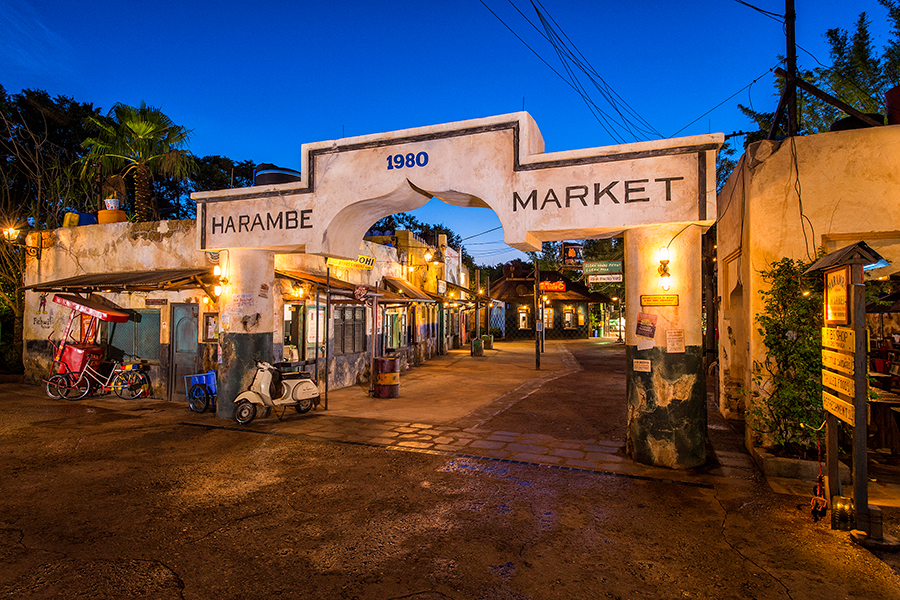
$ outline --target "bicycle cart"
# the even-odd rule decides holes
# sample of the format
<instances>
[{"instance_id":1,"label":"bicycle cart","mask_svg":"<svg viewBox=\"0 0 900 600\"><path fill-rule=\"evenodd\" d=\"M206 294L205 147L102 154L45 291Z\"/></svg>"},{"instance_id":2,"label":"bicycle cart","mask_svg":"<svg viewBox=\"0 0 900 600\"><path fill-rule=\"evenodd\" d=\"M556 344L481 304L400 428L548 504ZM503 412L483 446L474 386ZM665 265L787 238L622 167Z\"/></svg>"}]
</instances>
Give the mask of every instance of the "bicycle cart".
<instances>
[{"instance_id":1,"label":"bicycle cart","mask_svg":"<svg viewBox=\"0 0 900 600\"><path fill-rule=\"evenodd\" d=\"M106 392L113 391L121 398L132 399L149 394L150 382L143 370L144 364L140 362L122 364L115 360L111 371L106 375L102 375L99 370L104 353L103 347L94 343L99 321L121 323L129 320L130 314L104 305L96 301L71 295L58 294L53 296L53 302L72 309L62 338L57 344L48 338L54 350L49 376L45 381L47 393L51 398L77 400L97 390ZM80 326L80 338L76 338L71 328L78 315ZM85 325L82 315L88 316L90 321Z\"/></svg>"},{"instance_id":2,"label":"bicycle cart","mask_svg":"<svg viewBox=\"0 0 900 600\"><path fill-rule=\"evenodd\" d=\"M212 370L205 373L185 376L185 389L188 390L188 402L189 410L200 413L206 412L211 406L215 407L217 392L217 386L216 371Z\"/></svg>"}]
</instances>

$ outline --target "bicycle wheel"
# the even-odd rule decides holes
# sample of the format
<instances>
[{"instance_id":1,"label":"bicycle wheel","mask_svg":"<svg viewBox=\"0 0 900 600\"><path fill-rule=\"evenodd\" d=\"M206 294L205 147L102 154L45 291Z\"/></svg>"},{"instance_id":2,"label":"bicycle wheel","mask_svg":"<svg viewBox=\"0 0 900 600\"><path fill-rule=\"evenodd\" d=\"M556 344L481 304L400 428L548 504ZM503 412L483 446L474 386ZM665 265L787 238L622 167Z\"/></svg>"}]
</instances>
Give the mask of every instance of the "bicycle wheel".
<instances>
[{"instance_id":1,"label":"bicycle wheel","mask_svg":"<svg viewBox=\"0 0 900 600\"><path fill-rule=\"evenodd\" d=\"M63 376L67 378L66 386L64 387L60 384L58 387L60 393L60 397L69 400L79 400L87 396L91 391L91 383L89 377L85 374L70 373Z\"/></svg>"},{"instance_id":2,"label":"bicycle wheel","mask_svg":"<svg viewBox=\"0 0 900 600\"><path fill-rule=\"evenodd\" d=\"M128 371L120 371L115 377L112 383L112 388L119 397L123 399L138 399L149 387L149 380L144 372L130 370Z\"/></svg>"},{"instance_id":3,"label":"bicycle wheel","mask_svg":"<svg viewBox=\"0 0 900 600\"><path fill-rule=\"evenodd\" d=\"M200 383L191 386L188 396L189 409L194 412L203 413L208 410L210 403L210 394L207 385Z\"/></svg>"},{"instance_id":4,"label":"bicycle wheel","mask_svg":"<svg viewBox=\"0 0 900 600\"><path fill-rule=\"evenodd\" d=\"M56 400L63 398L63 392L68 388L68 378L66 374L57 373L51 376L46 380L46 384L45 386L48 397Z\"/></svg>"}]
</instances>

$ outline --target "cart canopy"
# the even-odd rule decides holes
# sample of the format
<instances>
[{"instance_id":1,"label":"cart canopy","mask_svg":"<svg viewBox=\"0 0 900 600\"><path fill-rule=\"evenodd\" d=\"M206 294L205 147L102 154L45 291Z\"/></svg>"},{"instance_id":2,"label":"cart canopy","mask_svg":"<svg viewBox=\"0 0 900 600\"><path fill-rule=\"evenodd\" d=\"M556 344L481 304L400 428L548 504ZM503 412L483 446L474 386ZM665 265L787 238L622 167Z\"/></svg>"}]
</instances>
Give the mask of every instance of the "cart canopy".
<instances>
[{"instance_id":1,"label":"cart canopy","mask_svg":"<svg viewBox=\"0 0 900 600\"><path fill-rule=\"evenodd\" d=\"M53 297L54 302L103 321L121 323L130 320L130 314L109 307L94 300L82 298L72 295L58 294Z\"/></svg>"}]
</instances>

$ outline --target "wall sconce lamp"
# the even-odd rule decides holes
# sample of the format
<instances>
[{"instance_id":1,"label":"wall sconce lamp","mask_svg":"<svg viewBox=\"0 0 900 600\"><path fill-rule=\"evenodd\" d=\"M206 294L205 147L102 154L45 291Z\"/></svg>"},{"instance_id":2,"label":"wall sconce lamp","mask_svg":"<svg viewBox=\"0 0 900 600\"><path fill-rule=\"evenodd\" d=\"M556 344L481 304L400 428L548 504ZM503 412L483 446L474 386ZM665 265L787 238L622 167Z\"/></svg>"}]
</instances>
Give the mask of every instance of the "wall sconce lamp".
<instances>
[{"instance_id":1,"label":"wall sconce lamp","mask_svg":"<svg viewBox=\"0 0 900 600\"><path fill-rule=\"evenodd\" d=\"M306 291L304 286L299 282L296 281L292 283L292 290L294 294L298 299L302 299L304 296Z\"/></svg>"},{"instance_id":2,"label":"wall sconce lamp","mask_svg":"<svg viewBox=\"0 0 900 600\"><path fill-rule=\"evenodd\" d=\"M668 246L660 248L659 254L659 265L658 270L660 287L665 291L669 290L671 286L672 280L669 270L669 253Z\"/></svg>"},{"instance_id":3,"label":"wall sconce lamp","mask_svg":"<svg viewBox=\"0 0 900 600\"><path fill-rule=\"evenodd\" d=\"M25 237L24 232L13 227L9 227L2 230L3 239L12 246L20 247L24 249L26 255L35 258L40 259L42 247L42 236L39 234L37 246L28 246L25 242Z\"/></svg>"}]
</instances>

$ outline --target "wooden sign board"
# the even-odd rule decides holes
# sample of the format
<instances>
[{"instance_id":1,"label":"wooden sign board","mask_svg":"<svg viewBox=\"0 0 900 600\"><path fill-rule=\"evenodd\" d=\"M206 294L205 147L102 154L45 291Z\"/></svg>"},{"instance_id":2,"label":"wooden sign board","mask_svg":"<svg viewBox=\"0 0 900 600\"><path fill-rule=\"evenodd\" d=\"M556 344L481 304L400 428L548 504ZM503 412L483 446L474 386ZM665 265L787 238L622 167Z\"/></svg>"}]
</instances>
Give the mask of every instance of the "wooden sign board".
<instances>
[{"instance_id":1,"label":"wooden sign board","mask_svg":"<svg viewBox=\"0 0 900 600\"><path fill-rule=\"evenodd\" d=\"M830 371L822 370L822 381L823 385L849 397L854 397L855 391L855 384L854 379L837 374Z\"/></svg>"},{"instance_id":2,"label":"wooden sign board","mask_svg":"<svg viewBox=\"0 0 900 600\"><path fill-rule=\"evenodd\" d=\"M854 406L850 403L843 400L833 395L823 391L823 405L824 409L838 418L852 426L855 425L855 413Z\"/></svg>"},{"instance_id":3,"label":"wooden sign board","mask_svg":"<svg viewBox=\"0 0 900 600\"><path fill-rule=\"evenodd\" d=\"M671 294L667 295L640 295L641 306L679 306L679 296L675 294Z\"/></svg>"},{"instance_id":4,"label":"wooden sign board","mask_svg":"<svg viewBox=\"0 0 900 600\"><path fill-rule=\"evenodd\" d=\"M822 354L823 366L849 375L854 375L854 355L837 352L823 349Z\"/></svg>"},{"instance_id":5,"label":"wooden sign board","mask_svg":"<svg viewBox=\"0 0 900 600\"><path fill-rule=\"evenodd\" d=\"M825 316L825 324L845 325L849 323L848 296L848 289L850 278L850 266L843 266L825 273L825 300L824 304Z\"/></svg>"},{"instance_id":6,"label":"wooden sign board","mask_svg":"<svg viewBox=\"0 0 900 600\"><path fill-rule=\"evenodd\" d=\"M844 328L836 328L822 327L822 343L823 347L838 350L850 352L855 352L855 333L852 329Z\"/></svg>"}]
</instances>

